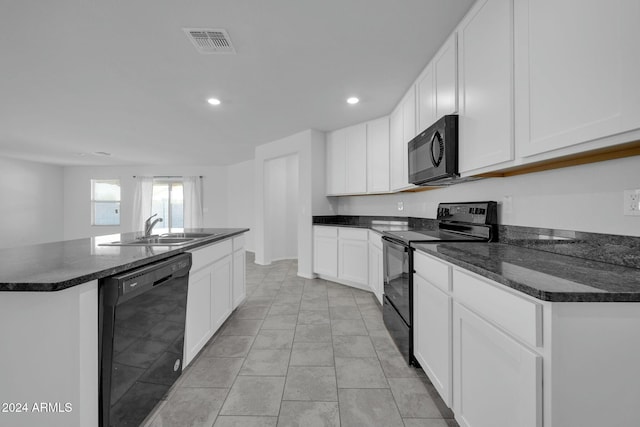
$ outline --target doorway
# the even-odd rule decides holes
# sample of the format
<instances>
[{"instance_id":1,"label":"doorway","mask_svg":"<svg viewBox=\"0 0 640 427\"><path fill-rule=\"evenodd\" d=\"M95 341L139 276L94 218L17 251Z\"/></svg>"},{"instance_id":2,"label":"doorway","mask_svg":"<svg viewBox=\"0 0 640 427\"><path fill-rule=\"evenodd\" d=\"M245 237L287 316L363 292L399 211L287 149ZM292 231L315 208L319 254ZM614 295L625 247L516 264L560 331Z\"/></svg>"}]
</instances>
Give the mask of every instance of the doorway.
<instances>
[{"instance_id":1,"label":"doorway","mask_svg":"<svg viewBox=\"0 0 640 427\"><path fill-rule=\"evenodd\" d=\"M298 168L299 162L298 153L268 160L264 164L265 243L265 262L270 263L277 260L290 259L298 259L298 219L299 209L298 205L299 193L299 174Z\"/></svg>"}]
</instances>

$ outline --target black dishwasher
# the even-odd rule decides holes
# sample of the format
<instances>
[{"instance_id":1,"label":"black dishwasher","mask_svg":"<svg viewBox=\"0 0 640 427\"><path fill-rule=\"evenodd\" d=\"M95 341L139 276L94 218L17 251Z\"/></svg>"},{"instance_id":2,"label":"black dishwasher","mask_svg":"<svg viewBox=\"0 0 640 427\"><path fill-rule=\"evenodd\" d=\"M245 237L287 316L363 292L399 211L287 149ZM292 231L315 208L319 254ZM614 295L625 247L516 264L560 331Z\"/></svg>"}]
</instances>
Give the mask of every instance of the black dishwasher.
<instances>
[{"instance_id":1,"label":"black dishwasher","mask_svg":"<svg viewBox=\"0 0 640 427\"><path fill-rule=\"evenodd\" d=\"M100 427L138 426L167 392L180 375L182 368L189 269L191 265L191 254L186 253L100 280L99 284L100 374Z\"/></svg>"}]
</instances>

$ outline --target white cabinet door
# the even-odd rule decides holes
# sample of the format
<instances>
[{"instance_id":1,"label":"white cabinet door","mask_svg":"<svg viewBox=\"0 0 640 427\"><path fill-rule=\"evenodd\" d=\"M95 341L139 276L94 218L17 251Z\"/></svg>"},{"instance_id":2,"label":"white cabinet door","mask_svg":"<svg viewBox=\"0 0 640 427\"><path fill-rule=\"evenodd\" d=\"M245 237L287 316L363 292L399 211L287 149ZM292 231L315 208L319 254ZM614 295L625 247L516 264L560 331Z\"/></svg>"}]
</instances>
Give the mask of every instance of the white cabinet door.
<instances>
[{"instance_id":1,"label":"white cabinet door","mask_svg":"<svg viewBox=\"0 0 640 427\"><path fill-rule=\"evenodd\" d=\"M232 295L231 295L233 283L232 276L232 256L228 255L214 263L211 268L211 328L214 334L231 313L232 309Z\"/></svg>"},{"instance_id":2,"label":"white cabinet door","mask_svg":"<svg viewBox=\"0 0 640 427\"><path fill-rule=\"evenodd\" d=\"M416 105L415 84L408 92L403 99L402 103L403 109L403 141L405 146L403 151L404 155L404 164L405 172L408 168L408 152L406 148L409 141L410 141L417 135L416 118Z\"/></svg>"},{"instance_id":3,"label":"white cabinet door","mask_svg":"<svg viewBox=\"0 0 640 427\"><path fill-rule=\"evenodd\" d=\"M404 146L403 135L403 121L402 106L400 105L390 114L390 189L394 191L403 188L407 182L407 177L403 176L406 170L403 160L403 150Z\"/></svg>"},{"instance_id":4,"label":"white cabinet door","mask_svg":"<svg viewBox=\"0 0 640 427\"><path fill-rule=\"evenodd\" d=\"M338 277L338 232L336 227L332 227L314 226L314 273L330 277Z\"/></svg>"},{"instance_id":5,"label":"white cabinet door","mask_svg":"<svg viewBox=\"0 0 640 427\"><path fill-rule=\"evenodd\" d=\"M542 423L542 358L496 328L458 303L453 303L453 341L454 364L453 368L454 408L456 419L462 427L540 427Z\"/></svg>"},{"instance_id":6,"label":"white cabinet door","mask_svg":"<svg viewBox=\"0 0 640 427\"><path fill-rule=\"evenodd\" d=\"M185 332L185 360L183 365L186 367L206 343L213 334L211 327L211 294L212 272L210 267L200 270L189 277Z\"/></svg>"},{"instance_id":7,"label":"white cabinet door","mask_svg":"<svg viewBox=\"0 0 640 427\"><path fill-rule=\"evenodd\" d=\"M246 279L245 275L246 271L246 254L244 248L234 252L233 256L233 310L246 298Z\"/></svg>"},{"instance_id":8,"label":"white cabinet door","mask_svg":"<svg viewBox=\"0 0 640 427\"><path fill-rule=\"evenodd\" d=\"M339 239L339 247L338 251L339 255L338 278L355 283L368 286L368 243L367 239L361 240Z\"/></svg>"},{"instance_id":9,"label":"white cabinet door","mask_svg":"<svg viewBox=\"0 0 640 427\"><path fill-rule=\"evenodd\" d=\"M408 183L408 142L416 136L416 88L414 84L404 97L396 109L392 113L390 117L390 130L391 190L396 191L414 187L414 185Z\"/></svg>"},{"instance_id":10,"label":"white cabinet door","mask_svg":"<svg viewBox=\"0 0 640 427\"><path fill-rule=\"evenodd\" d=\"M436 111L436 104L435 81L433 66L433 60L427 66L418 79L416 83L417 109L418 132L421 132L433 124L437 120Z\"/></svg>"},{"instance_id":11,"label":"white cabinet door","mask_svg":"<svg viewBox=\"0 0 640 427\"><path fill-rule=\"evenodd\" d=\"M378 300L380 304L382 304L383 288L383 274L382 270L383 266L382 261L382 250L370 243L369 246L369 284L372 291Z\"/></svg>"},{"instance_id":12,"label":"white cabinet door","mask_svg":"<svg viewBox=\"0 0 640 427\"><path fill-rule=\"evenodd\" d=\"M640 83L636 74L640 64L638 45L640 38L640 2L632 0L620 0L584 2L579 0L515 0L516 56L516 145L524 157L612 135L640 127Z\"/></svg>"},{"instance_id":13,"label":"white cabinet door","mask_svg":"<svg viewBox=\"0 0 640 427\"><path fill-rule=\"evenodd\" d=\"M387 116L371 121L367 123L366 136L367 145L366 149L367 165L367 192L387 192L390 188L390 174L389 167L390 161L389 157L390 151L389 126L389 117Z\"/></svg>"},{"instance_id":14,"label":"white cabinet door","mask_svg":"<svg viewBox=\"0 0 640 427\"><path fill-rule=\"evenodd\" d=\"M460 174L512 160L514 156L513 143L513 98L512 94L513 78L513 9L512 0L479 0L458 27L459 58L459 166Z\"/></svg>"},{"instance_id":15,"label":"white cabinet door","mask_svg":"<svg viewBox=\"0 0 640 427\"><path fill-rule=\"evenodd\" d=\"M342 129L327 134L326 141L326 175L327 195L333 195L344 194L346 191L346 131Z\"/></svg>"},{"instance_id":16,"label":"white cabinet door","mask_svg":"<svg viewBox=\"0 0 640 427\"><path fill-rule=\"evenodd\" d=\"M345 172L346 176L346 194L359 194L367 192L367 132L366 123L363 123L344 129L345 134L346 152L345 154L346 158Z\"/></svg>"},{"instance_id":17,"label":"white cabinet door","mask_svg":"<svg viewBox=\"0 0 640 427\"><path fill-rule=\"evenodd\" d=\"M435 97L435 117L434 121L445 115L457 113L458 109L457 60L457 34L454 32L434 57L433 62ZM418 132L420 132L426 128L419 127Z\"/></svg>"},{"instance_id":18,"label":"white cabinet door","mask_svg":"<svg viewBox=\"0 0 640 427\"><path fill-rule=\"evenodd\" d=\"M418 274L414 274L413 286L414 290L414 325L413 329L414 337L414 355L447 406L452 406L452 390L451 386L452 376L451 310L451 297L434 286Z\"/></svg>"}]
</instances>

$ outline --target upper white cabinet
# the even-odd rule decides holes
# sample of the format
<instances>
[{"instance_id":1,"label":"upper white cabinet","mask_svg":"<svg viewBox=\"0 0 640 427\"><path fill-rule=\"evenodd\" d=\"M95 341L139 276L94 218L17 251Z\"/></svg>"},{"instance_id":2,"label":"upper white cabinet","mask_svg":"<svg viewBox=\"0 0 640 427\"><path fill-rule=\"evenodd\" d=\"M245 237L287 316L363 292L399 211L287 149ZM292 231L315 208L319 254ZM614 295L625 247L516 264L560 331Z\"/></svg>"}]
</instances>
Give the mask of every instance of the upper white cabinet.
<instances>
[{"instance_id":1,"label":"upper white cabinet","mask_svg":"<svg viewBox=\"0 0 640 427\"><path fill-rule=\"evenodd\" d=\"M346 193L346 131L342 129L327 133L326 138L326 187L328 195L337 195Z\"/></svg>"},{"instance_id":2,"label":"upper white cabinet","mask_svg":"<svg viewBox=\"0 0 640 427\"><path fill-rule=\"evenodd\" d=\"M436 120L445 115L457 113L458 109L457 42L457 33L454 32L445 43L423 71L416 82L417 112L417 125L416 134L421 132L433 124Z\"/></svg>"},{"instance_id":3,"label":"upper white cabinet","mask_svg":"<svg viewBox=\"0 0 640 427\"><path fill-rule=\"evenodd\" d=\"M350 194L361 194L367 192L367 132L366 123L360 124L328 133L326 142L327 146L327 194L331 195Z\"/></svg>"},{"instance_id":4,"label":"upper white cabinet","mask_svg":"<svg viewBox=\"0 0 640 427\"><path fill-rule=\"evenodd\" d=\"M388 192L390 188L389 163L389 117L387 116L368 122L366 130L366 138L367 144L366 148L367 160L367 192L371 193L384 192Z\"/></svg>"},{"instance_id":5,"label":"upper white cabinet","mask_svg":"<svg viewBox=\"0 0 640 427\"><path fill-rule=\"evenodd\" d=\"M390 116L390 164L391 190L396 191L410 188L415 186L408 183L408 142L416 136L416 99L415 92L416 88L413 84L410 90L406 93L402 100Z\"/></svg>"},{"instance_id":6,"label":"upper white cabinet","mask_svg":"<svg viewBox=\"0 0 640 427\"><path fill-rule=\"evenodd\" d=\"M640 2L632 0L618 0L585 2L578 0L515 0L515 35L516 142L520 156L529 156L570 146L640 128L640 85L637 75L640 64L638 45L640 38Z\"/></svg>"},{"instance_id":7,"label":"upper white cabinet","mask_svg":"<svg viewBox=\"0 0 640 427\"><path fill-rule=\"evenodd\" d=\"M326 176L327 195L344 195L388 192L390 188L389 159L390 150L389 143L389 116L381 118L328 133L326 141L327 149Z\"/></svg>"},{"instance_id":8,"label":"upper white cabinet","mask_svg":"<svg viewBox=\"0 0 640 427\"><path fill-rule=\"evenodd\" d=\"M514 159L513 136L513 5L512 0L479 0L463 20L458 28L459 65L459 169L461 174L510 161Z\"/></svg>"},{"instance_id":9,"label":"upper white cabinet","mask_svg":"<svg viewBox=\"0 0 640 427\"><path fill-rule=\"evenodd\" d=\"M350 194L367 193L367 129L366 124L359 124L345 129L346 133L346 193Z\"/></svg>"},{"instance_id":10,"label":"upper white cabinet","mask_svg":"<svg viewBox=\"0 0 640 427\"><path fill-rule=\"evenodd\" d=\"M430 62L420 75L416 83L417 101L417 119L418 131L420 132L433 124L437 120L436 107L436 101L435 80L433 68L433 62Z\"/></svg>"},{"instance_id":11,"label":"upper white cabinet","mask_svg":"<svg viewBox=\"0 0 640 427\"><path fill-rule=\"evenodd\" d=\"M435 120L445 115L457 113L458 109L457 58L457 34L454 32L435 56L432 62L433 63L435 96ZM420 127L416 132L421 132L424 128Z\"/></svg>"}]
</instances>

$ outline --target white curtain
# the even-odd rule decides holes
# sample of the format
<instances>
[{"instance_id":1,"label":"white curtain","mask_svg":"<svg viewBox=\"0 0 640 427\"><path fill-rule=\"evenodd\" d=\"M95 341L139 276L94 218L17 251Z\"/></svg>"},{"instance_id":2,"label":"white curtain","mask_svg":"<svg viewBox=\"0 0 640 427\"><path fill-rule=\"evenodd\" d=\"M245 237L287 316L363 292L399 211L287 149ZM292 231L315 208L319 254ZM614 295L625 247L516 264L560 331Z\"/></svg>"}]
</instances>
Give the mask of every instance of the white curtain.
<instances>
[{"instance_id":1,"label":"white curtain","mask_svg":"<svg viewBox=\"0 0 640 427\"><path fill-rule=\"evenodd\" d=\"M203 193L202 178L197 176L183 177L184 205L184 228L203 228Z\"/></svg>"},{"instance_id":2,"label":"white curtain","mask_svg":"<svg viewBox=\"0 0 640 427\"><path fill-rule=\"evenodd\" d=\"M133 212L133 222L132 231L144 231L144 222L151 214L152 207L153 185L153 177L148 177L138 176L135 178L136 182L134 197Z\"/></svg>"}]
</instances>

